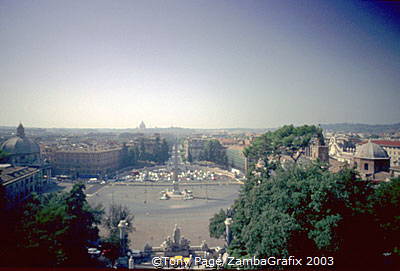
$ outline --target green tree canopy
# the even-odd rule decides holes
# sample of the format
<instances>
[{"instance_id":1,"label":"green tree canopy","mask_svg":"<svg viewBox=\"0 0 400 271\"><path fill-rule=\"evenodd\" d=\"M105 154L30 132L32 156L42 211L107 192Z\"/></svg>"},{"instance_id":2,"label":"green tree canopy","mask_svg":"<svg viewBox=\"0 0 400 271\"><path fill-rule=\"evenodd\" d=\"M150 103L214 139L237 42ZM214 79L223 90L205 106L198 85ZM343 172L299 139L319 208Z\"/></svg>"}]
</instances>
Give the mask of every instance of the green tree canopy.
<instances>
[{"instance_id":1,"label":"green tree canopy","mask_svg":"<svg viewBox=\"0 0 400 271\"><path fill-rule=\"evenodd\" d=\"M79 183L74 185L71 191L66 196L65 203L66 201L66 210L68 217L66 225L69 229L66 233L68 238L64 242L63 246L69 256L66 262L67 265L72 266L80 266L86 262L87 252L87 246L90 241L97 241L99 238L97 225L101 223L101 216L104 212L101 210L94 209L86 202L86 196L84 192L85 187L84 184Z\"/></svg>"},{"instance_id":2,"label":"green tree canopy","mask_svg":"<svg viewBox=\"0 0 400 271\"><path fill-rule=\"evenodd\" d=\"M234 215L232 228L234 239L230 247L231 254L235 256L282 257L293 255L303 257L313 255L335 257L336 265L365 265L382 264L381 254L385 252L397 253L399 246L399 235L400 219L399 214L400 182L397 178L388 183L376 185L359 180L353 170L345 170L339 173L331 173L322 166L316 163L309 165L294 165L286 170L279 168L273 177L264 178L247 190L243 188L239 198L233 206ZM223 225L221 213L211 218L210 228L214 236Z\"/></svg>"},{"instance_id":3,"label":"green tree canopy","mask_svg":"<svg viewBox=\"0 0 400 271\"><path fill-rule=\"evenodd\" d=\"M92 262L87 252L87 247L93 242L98 240L98 230L97 226L100 222L103 211L100 207L93 208L87 203L83 184L75 184L70 192L66 193L54 193L46 195L41 195L33 194L30 200L24 205L21 213L15 210L15 214L18 219L15 223L15 228L8 233L14 238L13 244L7 248L10 252L7 258L2 259L3 266L58 267L64 266L73 267L82 267L91 265Z\"/></svg>"},{"instance_id":4,"label":"green tree canopy","mask_svg":"<svg viewBox=\"0 0 400 271\"><path fill-rule=\"evenodd\" d=\"M105 226L108 233L107 237L102 240L102 246L107 252L105 256L112 261L114 261L119 257L122 250L119 234L119 230L118 226L120 221L124 220L128 223L127 232L132 232L133 228L133 221L134 217L131 211L127 206L116 204L111 204L108 211L105 216L104 222L104 226ZM129 238L125 245L128 246L129 244Z\"/></svg>"},{"instance_id":5,"label":"green tree canopy","mask_svg":"<svg viewBox=\"0 0 400 271\"><path fill-rule=\"evenodd\" d=\"M220 212L215 214L210 220L209 228L210 236L214 238L219 238L224 235L225 231L225 227L224 222L227 217L227 216L226 212L222 209L221 208Z\"/></svg>"},{"instance_id":6,"label":"green tree canopy","mask_svg":"<svg viewBox=\"0 0 400 271\"><path fill-rule=\"evenodd\" d=\"M138 160L143 161L150 161L155 162L159 164L162 164L166 162L169 158L169 145L165 138L161 140L160 137L156 136L154 150L151 151L146 148L145 140L143 139L139 140L139 145L134 147L131 151L132 152L131 156L131 160L135 162L136 164Z\"/></svg>"},{"instance_id":7,"label":"green tree canopy","mask_svg":"<svg viewBox=\"0 0 400 271\"><path fill-rule=\"evenodd\" d=\"M210 140L205 143L203 148L200 153L200 160L208 161L213 162L220 165L226 166L228 165L228 161L226 153L224 148L220 143L218 140Z\"/></svg>"},{"instance_id":8,"label":"green tree canopy","mask_svg":"<svg viewBox=\"0 0 400 271\"><path fill-rule=\"evenodd\" d=\"M111 204L107 213L104 220L104 224L108 231L109 235L109 236L118 235L119 229L118 230L118 225L121 220L125 220L128 222L128 226L127 231L130 232L133 230L133 221L134 217L130 209L126 206L118 204Z\"/></svg>"},{"instance_id":9,"label":"green tree canopy","mask_svg":"<svg viewBox=\"0 0 400 271\"><path fill-rule=\"evenodd\" d=\"M191 163L193 162L193 158L191 153L192 152L188 151L187 160L190 164Z\"/></svg>"},{"instance_id":10,"label":"green tree canopy","mask_svg":"<svg viewBox=\"0 0 400 271\"><path fill-rule=\"evenodd\" d=\"M384 183L376 184L360 180L354 170L346 169L338 173L330 173L324 165L318 162L306 163L296 163L312 140L319 140L319 144L324 144L321 129L314 126L295 127L290 124L272 132L268 132L256 139L251 146L245 149L245 153L251 165L245 184L233 206L233 221L232 230L234 238L228 249L233 256L284 257L291 255L303 256L333 256L337 266L361 265L369 266L383 264L382 253L399 254L400 240L400 178ZM210 234L218 238L223 225L221 212L210 220ZM285 166L281 165L281 156L290 156L294 163ZM262 167L256 165L261 159L264 163Z\"/></svg>"},{"instance_id":11,"label":"green tree canopy","mask_svg":"<svg viewBox=\"0 0 400 271\"><path fill-rule=\"evenodd\" d=\"M166 162L169 158L169 145L166 140L165 137L162 141L160 151L160 162L162 163Z\"/></svg>"},{"instance_id":12,"label":"green tree canopy","mask_svg":"<svg viewBox=\"0 0 400 271\"><path fill-rule=\"evenodd\" d=\"M3 151L4 150L0 150L0 162L6 162L8 157L9 157L9 154L8 153Z\"/></svg>"},{"instance_id":13,"label":"green tree canopy","mask_svg":"<svg viewBox=\"0 0 400 271\"><path fill-rule=\"evenodd\" d=\"M250 161L253 168L255 163L260 159L264 161L267 169L275 170L280 163L282 156L288 156L296 163L304 152L306 147L310 145L311 139L316 138L323 145L324 141L322 133L322 129L312 125L311 126L307 125L296 127L292 125L286 125L274 131L270 131L255 139L253 143L245 149L244 154Z\"/></svg>"}]
</instances>

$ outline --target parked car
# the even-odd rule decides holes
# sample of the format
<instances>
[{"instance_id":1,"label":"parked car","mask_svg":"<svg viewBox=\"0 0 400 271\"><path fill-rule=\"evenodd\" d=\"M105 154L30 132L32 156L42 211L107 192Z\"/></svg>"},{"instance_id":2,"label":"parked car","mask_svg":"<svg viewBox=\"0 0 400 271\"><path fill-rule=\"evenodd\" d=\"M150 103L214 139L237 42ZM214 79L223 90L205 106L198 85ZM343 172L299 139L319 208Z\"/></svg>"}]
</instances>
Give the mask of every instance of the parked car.
<instances>
[{"instance_id":1,"label":"parked car","mask_svg":"<svg viewBox=\"0 0 400 271\"><path fill-rule=\"evenodd\" d=\"M100 256L101 255L101 251L96 248L88 248L88 254L96 256Z\"/></svg>"}]
</instances>

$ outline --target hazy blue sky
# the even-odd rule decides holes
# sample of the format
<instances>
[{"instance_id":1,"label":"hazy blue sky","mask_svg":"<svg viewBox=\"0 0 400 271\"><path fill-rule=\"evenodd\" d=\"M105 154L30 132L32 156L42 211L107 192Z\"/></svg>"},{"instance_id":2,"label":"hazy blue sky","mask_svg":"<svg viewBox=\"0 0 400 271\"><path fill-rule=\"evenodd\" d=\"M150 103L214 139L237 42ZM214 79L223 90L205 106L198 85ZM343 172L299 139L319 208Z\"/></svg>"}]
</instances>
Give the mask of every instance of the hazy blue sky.
<instances>
[{"instance_id":1,"label":"hazy blue sky","mask_svg":"<svg viewBox=\"0 0 400 271\"><path fill-rule=\"evenodd\" d=\"M48 127L136 127L142 119L150 127L176 126L198 128L235 127L273 127L288 124L347 122L388 123L400 121L400 27L398 11L372 1L331 0L311 1L276 0L254 1L148 1L0 1L0 125L17 125L20 120L25 126Z\"/></svg>"}]
</instances>

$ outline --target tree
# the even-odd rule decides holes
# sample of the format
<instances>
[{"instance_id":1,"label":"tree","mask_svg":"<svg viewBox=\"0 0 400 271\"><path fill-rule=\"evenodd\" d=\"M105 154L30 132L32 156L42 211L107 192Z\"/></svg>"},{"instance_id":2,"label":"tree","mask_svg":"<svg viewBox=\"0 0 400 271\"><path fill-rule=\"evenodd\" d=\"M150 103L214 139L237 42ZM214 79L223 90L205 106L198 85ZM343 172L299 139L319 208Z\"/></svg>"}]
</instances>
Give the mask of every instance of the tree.
<instances>
[{"instance_id":1,"label":"tree","mask_svg":"<svg viewBox=\"0 0 400 271\"><path fill-rule=\"evenodd\" d=\"M141 139L138 147L134 147L136 148L137 155L137 159L135 160L148 161L152 161L161 164L165 163L169 158L169 146L166 140L164 139L161 140L160 137L157 136L155 140L154 152L148 152L148 151L145 144L144 139Z\"/></svg>"},{"instance_id":2,"label":"tree","mask_svg":"<svg viewBox=\"0 0 400 271\"><path fill-rule=\"evenodd\" d=\"M66 223L68 230L66 235L67 239L64 242L63 247L65 248L66 252L69 257L66 261L66 266L80 266L84 265L88 262L87 245L91 242L97 241L99 238L97 225L101 223L102 210L94 209L89 206L86 200L86 196L84 192L85 184L79 183L74 185L71 191L67 195L65 200L66 204L66 212L68 216Z\"/></svg>"},{"instance_id":3,"label":"tree","mask_svg":"<svg viewBox=\"0 0 400 271\"><path fill-rule=\"evenodd\" d=\"M143 139L141 139L139 143L139 154L138 159L142 161L148 160L147 159L146 147Z\"/></svg>"},{"instance_id":4,"label":"tree","mask_svg":"<svg viewBox=\"0 0 400 271\"><path fill-rule=\"evenodd\" d=\"M187 161L190 163L194 162L193 161L193 158L191 153L192 152L188 151Z\"/></svg>"},{"instance_id":5,"label":"tree","mask_svg":"<svg viewBox=\"0 0 400 271\"><path fill-rule=\"evenodd\" d=\"M221 209L219 213L215 214L210 220L209 227L210 237L217 238L219 238L225 234L225 227L224 222L227 216L226 212L222 209Z\"/></svg>"},{"instance_id":6,"label":"tree","mask_svg":"<svg viewBox=\"0 0 400 271\"><path fill-rule=\"evenodd\" d=\"M292 125L286 125L270 134L275 151L278 156L285 155L290 156L295 163L296 163L303 153L306 147L309 146L310 142L313 137L317 137L321 144L324 144L322 132L322 129L315 126L314 125L310 126L307 125L296 127Z\"/></svg>"},{"instance_id":7,"label":"tree","mask_svg":"<svg viewBox=\"0 0 400 271\"><path fill-rule=\"evenodd\" d=\"M274 131L270 131L257 138L252 145L245 149L244 154L252 162L253 166L260 159L262 159L268 169L275 170L280 164L282 156L289 156L295 164L298 161L313 138L316 138L323 145L324 141L322 133L322 129L315 126L314 125L310 126L307 125L296 127L292 125L286 125Z\"/></svg>"},{"instance_id":8,"label":"tree","mask_svg":"<svg viewBox=\"0 0 400 271\"><path fill-rule=\"evenodd\" d=\"M374 192L375 192L370 199L372 205L370 210L374 217L374 221L378 224L381 235L380 242L377 244L380 249L388 252L392 252L400 255L400 181L400 177L397 177L388 182L385 182L378 185Z\"/></svg>"},{"instance_id":9,"label":"tree","mask_svg":"<svg viewBox=\"0 0 400 271\"><path fill-rule=\"evenodd\" d=\"M344 170L339 173L332 173L326 170L321 164L314 163L309 165L294 165L286 169L279 168L273 177L268 178L246 190L242 190L239 198L233 206L234 212L232 230L234 239L229 248L231 255L239 257L267 257L271 256L282 257L293 255L304 257L312 255L325 256L333 256L335 260L335 266L363 265L367 266L378 265L382 263L381 255L385 252L398 252L400 222L398 216L400 193L400 181L396 179L386 184L375 185L359 180L355 172L351 170ZM216 234L218 227L222 228L223 224L221 212L213 218L210 224L210 234Z\"/></svg>"},{"instance_id":10,"label":"tree","mask_svg":"<svg viewBox=\"0 0 400 271\"><path fill-rule=\"evenodd\" d=\"M140 151L138 146L134 146L130 151L131 164L136 165L138 160L139 160L140 156Z\"/></svg>"},{"instance_id":11,"label":"tree","mask_svg":"<svg viewBox=\"0 0 400 271\"><path fill-rule=\"evenodd\" d=\"M168 161L169 157L169 146L165 138L162 140L161 147L161 154L162 160L161 158L162 163L166 163L164 162Z\"/></svg>"},{"instance_id":12,"label":"tree","mask_svg":"<svg viewBox=\"0 0 400 271\"><path fill-rule=\"evenodd\" d=\"M120 245L120 240L118 236L111 236L113 237L108 237L104 239L102 239L101 243L104 255L104 256L108 259L113 263L117 260L120 255L121 248Z\"/></svg>"},{"instance_id":13,"label":"tree","mask_svg":"<svg viewBox=\"0 0 400 271\"><path fill-rule=\"evenodd\" d=\"M25 266L39 267L40 266L59 266L65 263L68 257L67 253L63 246L63 241L68 238L66 236L68 229L66 223L68 216L66 211L65 198L65 194L51 194L47 196L41 197L34 193L29 202L26 204L21 222L17 227L17 236L21 236L18 242L17 252L21 253L26 256L23 261L16 259L13 264ZM37 256L42 254L42 258Z\"/></svg>"},{"instance_id":14,"label":"tree","mask_svg":"<svg viewBox=\"0 0 400 271\"><path fill-rule=\"evenodd\" d=\"M98 239L98 230L97 226L100 222L102 211L101 207L91 208L86 201L86 197L83 191L84 185L76 183L69 193L54 193L46 195L40 195L32 194L31 198L23 207L23 212L19 215L19 220L15 227L15 234L16 238L14 241L17 245L14 249L12 254L18 257L9 260L8 264L12 266L47 267L63 266L74 267L80 267L89 266L92 262L87 252L87 248L90 244Z\"/></svg>"},{"instance_id":15,"label":"tree","mask_svg":"<svg viewBox=\"0 0 400 271\"><path fill-rule=\"evenodd\" d=\"M124 166L132 166L136 165L139 157L139 148L138 146L134 146L134 147L127 149L127 150L124 157L123 158L123 162Z\"/></svg>"},{"instance_id":16,"label":"tree","mask_svg":"<svg viewBox=\"0 0 400 271\"><path fill-rule=\"evenodd\" d=\"M366 267L382 264L382 253L389 252L399 255L400 231L400 218L398 214L400 198L400 181L396 179L378 185L360 180L354 170L345 169L338 173L330 173L324 164L316 162L304 164L297 162L304 150L311 140L319 140L323 145L323 137L319 128L307 126L299 127L285 126L276 131L266 133L254 141L244 152L252 164L245 184L241 190L239 198L233 205L233 219L232 230L234 238L229 247L230 255L238 257L267 257L271 256L284 257L291 255L302 257L315 255L322 256L334 256L336 266L362 265ZM216 229L224 227L220 214L213 217L210 224L210 233L218 237ZM280 159L284 155L291 157L294 163L282 167ZM255 163L261 160L265 163L261 170Z\"/></svg>"},{"instance_id":17,"label":"tree","mask_svg":"<svg viewBox=\"0 0 400 271\"><path fill-rule=\"evenodd\" d=\"M164 139L163 138L162 142L158 136L156 139L156 150L153 158L151 159L154 161L160 164L162 164L166 162L169 158L169 147L167 141Z\"/></svg>"},{"instance_id":18,"label":"tree","mask_svg":"<svg viewBox=\"0 0 400 271\"><path fill-rule=\"evenodd\" d=\"M134 217L130 209L126 206L121 205L117 204L111 204L104 220L104 224L108 232L108 236L102 240L102 246L106 251L105 256L109 259L114 262L120 255L122 249L120 239L118 226L120 221L124 220L128 223L128 227L126 228L127 232L132 232L133 228L133 221ZM125 245L129 247L129 239L127 239Z\"/></svg>"},{"instance_id":19,"label":"tree","mask_svg":"<svg viewBox=\"0 0 400 271\"><path fill-rule=\"evenodd\" d=\"M0 182L0 238L0 266L2 266L1 263L5 263L10 260L8 253L12 247L15 242L13 239L13 229L15 226L15 220L11 219L10 212L7 208L7 195L6 190L1 180Z\"/></svg>"},{"instance_id":20,"label":"tree","mask_svg":"<svg viewBox=\"0 0 400 271\"><path fill-rule=\"evenodd\" d=\"M9 155L8 153L1 150L0 151L0 162L3 163L1 162L6 162L9 156Z\"/></svg>"},{"instance_id":21,"label":"tree","mask_svg":"<svg viewBox=\"0 0 400 271\"><path fill-rule=\"evenodd\" d=\"M200 152L200 160L209 161L223 166L227 166L228 165L228 161L226 153L224 148L220 143L218 140L210 140L205 143L203 148Z\"/></svg>"},{"instance_id":22,"label":"tree","mask_svg":"<svg viewBox=\"0 0 400 271\"><path fill-rule=\"evenodd\" d=\"M121 205L117 204L111 204L104 220L104 224L108 231L109 235L110 236L119 235L119 232L118 225L121 220L125 220L128 222L128 226L127 230L128 232L132 232L133 228L133 221L134 217L130 209L126 206Z\"/></svg>"},{"instance_id":23,"label":"tree","mask_svg":"<svg viewBox=\"0 0 400 271\"><path fill-rule=\"evenodd\" d=\"M137 162L137 156L136 154L132 148L128 148L126 144L124 143L122 148L121 157L121 161L122 167L132 166L136 164Z\"/></svg>"},{"instance_id":24,"label":"tree","mask_svg":"<svg viewBox=\"0 0 400 271\"><path fill-rule=\"evenodd\" d=\"M155 140L155 149L153 157L154 158L150 159L158 163L162 163L162 158L163 160L161 150L161 140L159 136L157 136Z\"/></svg>"}]
</instances>

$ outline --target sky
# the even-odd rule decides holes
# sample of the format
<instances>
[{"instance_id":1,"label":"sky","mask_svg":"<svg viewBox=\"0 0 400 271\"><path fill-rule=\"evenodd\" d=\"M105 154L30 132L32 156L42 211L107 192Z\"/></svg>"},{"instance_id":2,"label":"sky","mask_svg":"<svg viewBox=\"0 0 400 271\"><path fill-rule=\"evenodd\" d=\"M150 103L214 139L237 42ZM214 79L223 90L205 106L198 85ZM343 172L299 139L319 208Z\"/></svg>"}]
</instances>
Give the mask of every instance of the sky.
<instances>
[{"instance_id":1,"label":"sky","mask_svg":"<svg viewBox=\"0 0 400 271\"><path fill-rule=\"evenodd\" d=\"M223 128L264 128L292 124L296 125L347 122L377 124L400 122L400 7L380 1L314 0L222 1L218 0L154 1L150 0L138 1L0 1L0 125L15 126L20 122L29 127L102 128L136 128L142 120L150 127Z\"/></svg>"}]
</instances>

